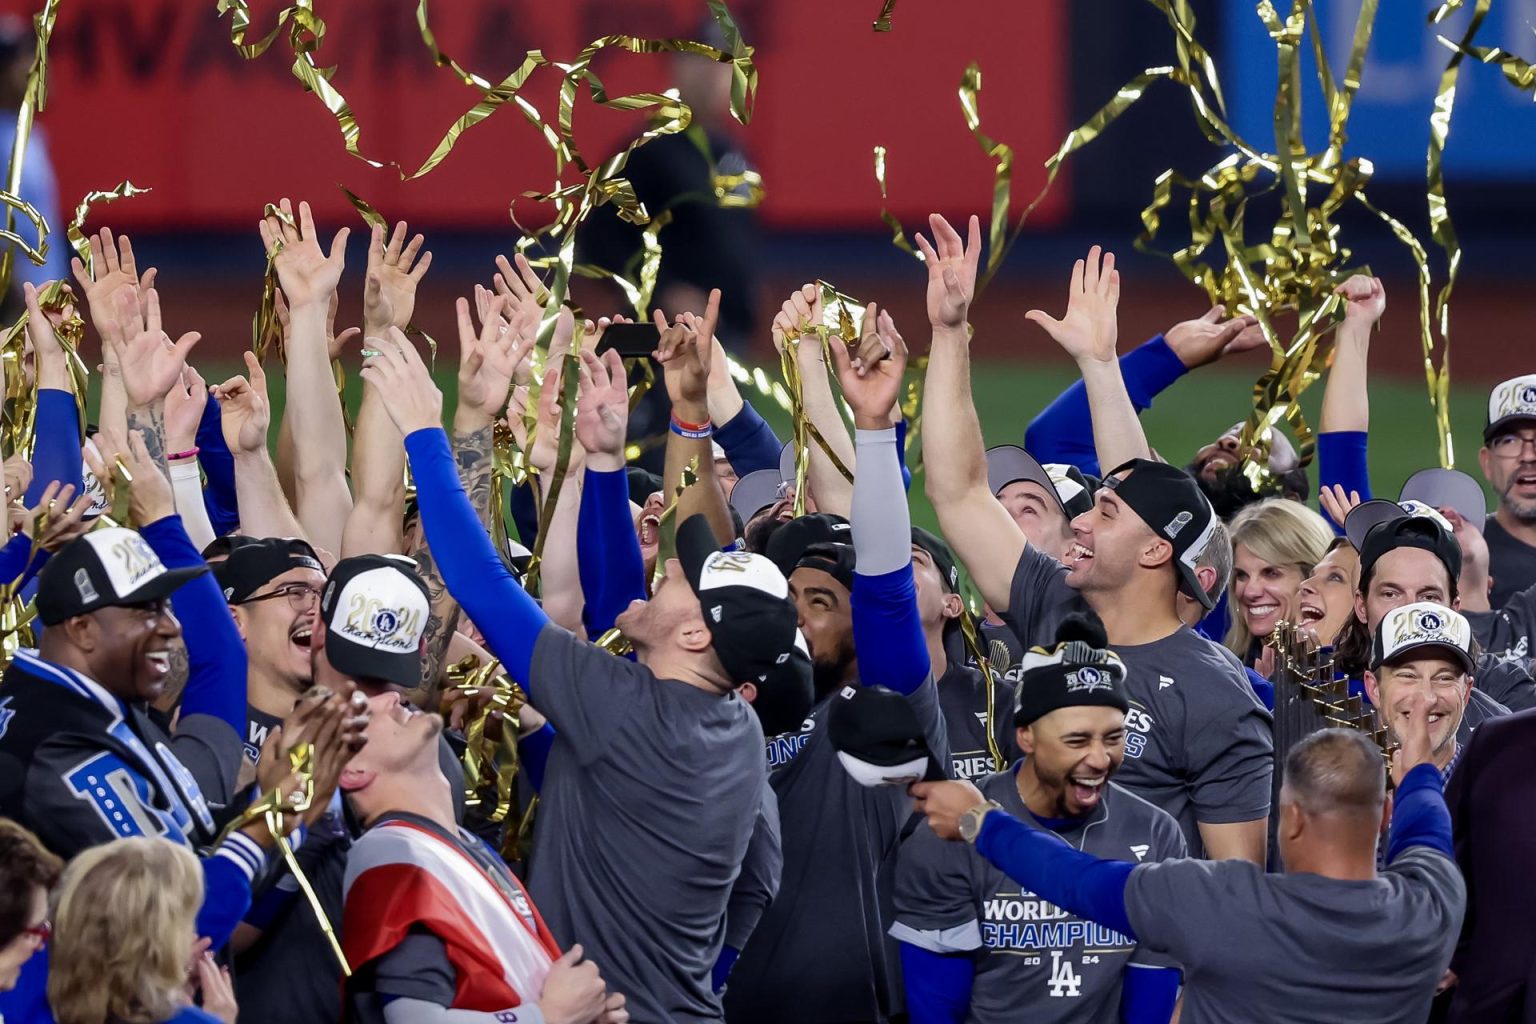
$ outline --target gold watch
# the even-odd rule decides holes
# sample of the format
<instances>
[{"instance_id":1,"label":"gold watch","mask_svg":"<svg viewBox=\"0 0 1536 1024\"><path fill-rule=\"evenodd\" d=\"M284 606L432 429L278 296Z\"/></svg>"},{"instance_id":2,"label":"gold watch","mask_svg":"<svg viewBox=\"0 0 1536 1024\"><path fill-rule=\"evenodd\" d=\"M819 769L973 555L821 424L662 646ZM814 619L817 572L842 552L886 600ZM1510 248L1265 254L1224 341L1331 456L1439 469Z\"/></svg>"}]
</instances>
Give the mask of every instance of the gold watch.
<instances>
[{"instance_id":1,"label":"gold watch","mask_svg":"<svg viewBox=\"0 0 1536 1024\"><path fill-rule=\"evenodd\" d=\"M980 831L985 815L992 811L1001 809L1001 804L996 801L989 801L983 804L978 805L964 812L958 819L958 829L961 836L965 841L974 844Z\"/></svg>"}]
</instances>

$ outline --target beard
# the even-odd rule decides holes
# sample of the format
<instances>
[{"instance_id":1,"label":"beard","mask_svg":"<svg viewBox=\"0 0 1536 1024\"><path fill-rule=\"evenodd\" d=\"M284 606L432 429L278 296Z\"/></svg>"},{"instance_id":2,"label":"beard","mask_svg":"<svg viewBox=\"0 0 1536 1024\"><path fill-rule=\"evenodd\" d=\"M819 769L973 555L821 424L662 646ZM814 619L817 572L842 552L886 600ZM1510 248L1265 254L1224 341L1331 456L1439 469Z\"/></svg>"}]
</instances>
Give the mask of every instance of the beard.
<instances>
[{"instance_id":1,"label":"beard","mask_svg":"<svg viewBox=\"0 0 1536 1024\"><path fill-rule=\"evenodd\" d=\"M843 684L847 676L848 670L854 661L854 651L851 643L844 643L827 659L817 658L813 660L813 682L816 701L820 701L838 690Z\"/></svg>"}]
</instances>

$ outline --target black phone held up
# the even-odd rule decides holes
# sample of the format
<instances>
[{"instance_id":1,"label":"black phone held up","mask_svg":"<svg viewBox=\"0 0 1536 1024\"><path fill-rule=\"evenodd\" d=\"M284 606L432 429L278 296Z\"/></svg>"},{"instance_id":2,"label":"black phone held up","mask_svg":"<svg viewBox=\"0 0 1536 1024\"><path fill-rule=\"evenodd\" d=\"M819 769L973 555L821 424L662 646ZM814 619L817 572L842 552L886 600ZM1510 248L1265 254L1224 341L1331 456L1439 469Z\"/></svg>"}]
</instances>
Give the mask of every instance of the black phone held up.
<instances>
[{"instance_id":1,"label":"black phone held up","mask_svg":"<svg viewBox=\"0 0 1536 1024\"><path fill-rule=\"evenodd\" d=\"M598 356L610 349L617 351L624 358L649 358L658 347L660 334L654 323L611 323L603 333L596 350Z\"/></svg>"}]
</instances>

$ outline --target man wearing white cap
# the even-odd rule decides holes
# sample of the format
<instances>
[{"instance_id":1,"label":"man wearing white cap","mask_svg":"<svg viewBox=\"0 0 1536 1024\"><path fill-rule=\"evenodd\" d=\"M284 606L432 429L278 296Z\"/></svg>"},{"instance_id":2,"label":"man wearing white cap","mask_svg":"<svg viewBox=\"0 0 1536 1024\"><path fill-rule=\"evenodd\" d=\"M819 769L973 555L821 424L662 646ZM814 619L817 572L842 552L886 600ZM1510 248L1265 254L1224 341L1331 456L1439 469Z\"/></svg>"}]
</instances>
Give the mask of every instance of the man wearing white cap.
<instances>
[{"instance_id":1,"label":"man wearing white cap","mask_svg":"<svg viewBox=\"0 0 1536 1024\"><path fill-rule=\"evenodd\" d=\"M1471 692L1473 665L1471 628L1466 618L1446 606L1431 602L1417 602L1390 610L1383 619L1374 639L1371 667L1365 673L1365 688L1387 727L1399 741L1403 738L1401 724L1417 706L1428 716L1430 739L1430 760L1440 772L1443 781L1449 779L1459 752L1457 733Z\"/></svg>"},{"instance_id":2,"label":"man wearing white cap","mask_svg":"<svg viewBox=\"0 0 1536 1024\"><path fill-rule=\"evenodd\" d=\"M1500 608L1511 596L1536 584L1536 373L1509 379L1497 385L1490 394L1484 447L1478 455L1482 472L1498 499L1498 508L1487 520L1484 531L1489 550L1493 586L1490 596L1493 609Z\"/></svg>"}]
</instances>

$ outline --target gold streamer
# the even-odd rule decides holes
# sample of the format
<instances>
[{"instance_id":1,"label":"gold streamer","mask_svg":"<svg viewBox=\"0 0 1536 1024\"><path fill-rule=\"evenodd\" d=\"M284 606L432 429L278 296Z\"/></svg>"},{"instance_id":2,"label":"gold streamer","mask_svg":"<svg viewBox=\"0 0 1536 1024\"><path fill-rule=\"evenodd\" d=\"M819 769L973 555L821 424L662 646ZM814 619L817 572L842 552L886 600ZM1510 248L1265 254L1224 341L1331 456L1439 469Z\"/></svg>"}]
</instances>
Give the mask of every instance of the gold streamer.
<instances>
[{"instance_id":1,"label":"gold streamer","mask_svg":"<svg viewBox=\"0 0 1536 1024\"><path fill-rule=\"evenodd\" d=\"M892 31L891 15L898 0L883 0L879 13L872 26L874 32L888 32Z\"/></svg>"},{"instance_id":2,"label":"gold streamer","mask_svg":"<svg viewBox=\"0 0 1536 1024\"><path fill-rule=\"evenodd\" d=\"M880 217L892 233L892 244L901 251L912 256L920 262L924 261L923 255L908 238L904 228L899 221L884 204L888 198L886 175L886 166L887 148L882 145L873 146L874 165L874 174L880 190L882 205Z\"/></svg>"},{"instance_id":3,"label":"gold streamer","mask_svg":"<svg viewBox=\"0 0 1536 1024\"><path fill-rule=\"evenodd\" d=\"M502 669L499 661L494 659L483 665L478 655L469 655L445 669L445 673L451 682L450 691L471 702L473 712L463 723L466 748L463 757L467 805L480 805L489 801L493 806L486 816L488 821L498 824L506 819L511 810L514 780L519 769L517 742L520 727L518 712L526 703L526 696ZM499 738L494 740L485 733L494 713L502 715ZM487 687L494 691L489 701L480 706L478 694Z\"/></svg>"},{"instance_id":4,"label":"gold streamer","mask_svg":"<svg viewBox=\"0 0 1536 1024\"><path fill-rule=\"evenodd\" d=\"M987 267L976 284L978 293L995 274L1006 251L1005 241L1008 227L1012 171L1014 156L1012 148L996 141L982 133L978 102L981 88L981 71L978 63L972 61L963 73L958 93L960 103L967 127L983 151L997 162L994 174L993 200L990 221Z\"/></svg>"},{"instance_id":5,"label":"gold streamer","mask_svg":"<svg viewBox=\"0 0 1536 1024\"><path fill-rule=\"evenodd\" d=\"M27 74L24 92L17 112L16 129L7 170L5 190L0 193L0 201L6 208L4 228L0 230L0 236L22 250L35 264L44 265L48 249L48 226L40 212L20 199L22 172L36 112L46 107L48 50L57 17L59 0L45 0L43 7L33 18L36 44L35 53ZM7 245L0 254L0 295L9 290L14 265L15 249ZM30 221L37 234L37 246L31 246L13 230L17 212Z\"/></svg>"}]
</instances>

